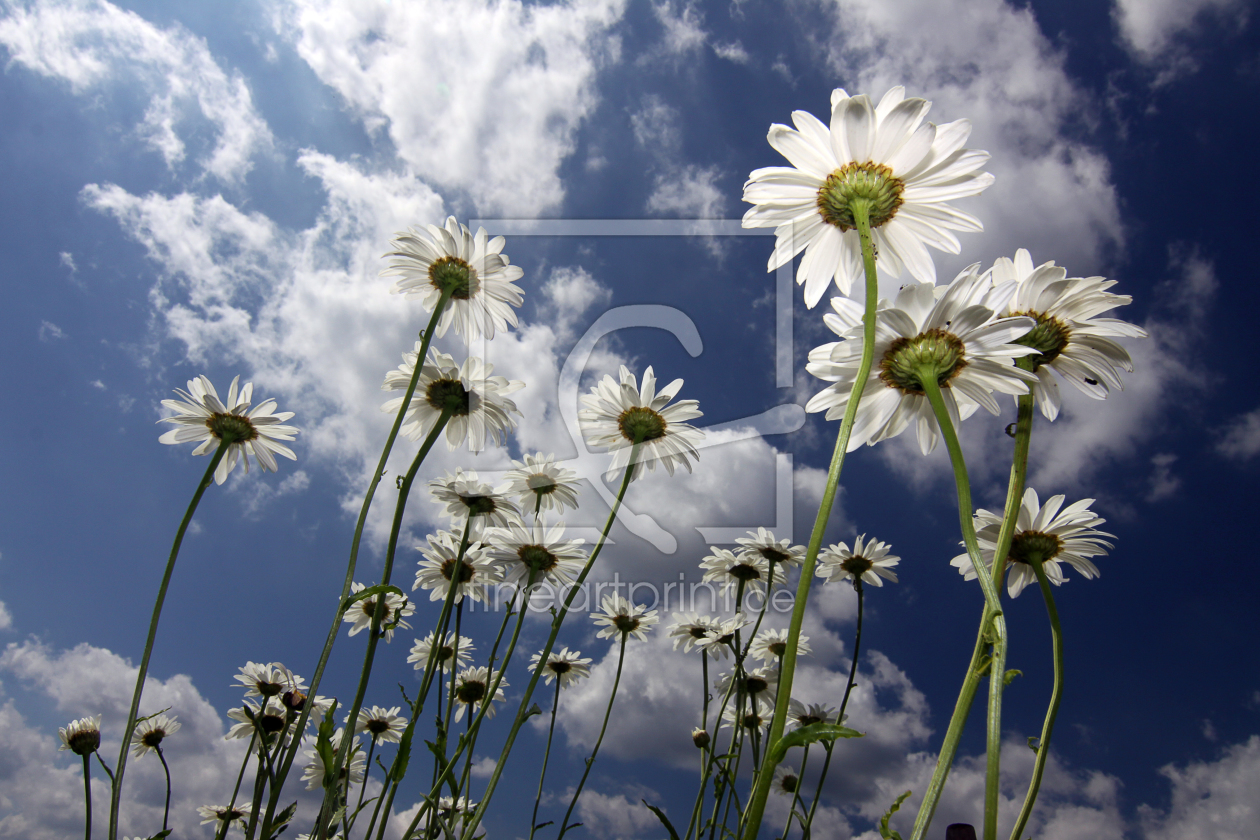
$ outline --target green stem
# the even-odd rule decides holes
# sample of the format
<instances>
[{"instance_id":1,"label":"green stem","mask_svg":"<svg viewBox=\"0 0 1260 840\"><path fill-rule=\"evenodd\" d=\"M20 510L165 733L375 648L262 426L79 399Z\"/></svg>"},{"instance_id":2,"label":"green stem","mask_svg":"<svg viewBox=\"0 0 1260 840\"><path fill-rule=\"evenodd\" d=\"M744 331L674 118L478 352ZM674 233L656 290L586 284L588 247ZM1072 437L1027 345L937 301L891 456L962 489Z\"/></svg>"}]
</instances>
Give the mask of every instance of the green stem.
<instances>
[{"instance_id":1,"label":"green stem","mask_svg":"<svg viewBox=\"0 0 1260 840\"><path fill-rule=\"evenodd\" d=\"M798 804L802 802L801 795L801 790L810 751L810 744L806 744L803 750L800 770L798 775L796 788L793 793L788 815L782 833L782 839L786 840L787 836L790 831L794 815L799 817L797 810ZM808 834L807 824L802 820L802 826L803 834ZM814 801L816 804L818 797L816 793ZM819 787L821 792L821 783ZM812 815L812 806L810 811Z\"/></svg>"},{"instance_id":2,"label":"green stem","mask_svg":"<svg viewBox=\"0 0 1260 840\"><path fill-rule=\"evenodd\" d=\"M1050 584L1039 556L1028 557L1028 562L1032 565L1042 592L1051 626L1054 663L1052 694L1037 749L1033 773L1027 793L1010 840L1018 840L1027 823L1037 797L1049 751L1049 745L1053 727L1061 701L1063 689L1063 647L1061 627Z\"/></svg>"},{"instance_id":3,"label":"green stem","mask_svg":"<svg viewBox=\"0 0 1260 840\"><path fill-rule=\"evenodd\" d=\"M599 735L590 756L586 761L586 766L563 819L557 840L561 840L570 827L569 820L579 798L597 756L605 734L617 693L623 666L626 643L629 636L628 632L622 632L617 668L611 693Z\"/></svg>"},{"instance_id":4,"label":"green stem","mask_svg":"<svg viewBox=\"0 0 1260 840\"><path fill-rule=\"evenodd\" d=\"M553 738L560 696L561 682L560 675L556 676L556 691L544 755L544 759L540 773L538 789L531 819L531 828L528 840L532 840L537 830L538 812L543 793L545 776L549 760L549 756Z\"/></svg>"},{"instance_id":5,"label":"green stem","mask_svg":"<svg viewBox=\"0 0 1260 840\"><path fill-rule=\"evenodd\" d=\"M783 735L794 676L799 638L817 557L833 505L846 452L859 405L872 367L878 296L878 285L874 250L870 234L869 205L862 200L853 200L850 204L860 238L865 277L865 304L862 357L838 435L824 491L801 570L794 607L789 627L787 647L782 659L782 682L784 689L777 699L767 742L772 747ZM765 761L750 799L745 817L744 840L755 840L759 831L773 777L773 748L767 748Z\"/></svg>"},{"instance_id":6,"label":"green stem","mask_svg":"<svg viewBox=\"0 0 1260 840\"><path fill-rule=\"evenodd\" d=\"M92 804L90 782L90 765L91 753L86 753L82 755L83 761L85 799L86 809L86 819L85 840L91 840L92 828Z\"/></svg>"},{"instance_id":7,"label":"green stem","mask_svg":"<svg viewBox=\"0 0 1260 840\"><path fill-rule=\"evenodd\" d=\"M159 744L154 748L164 769L166 781L166 792L162 831L166 831L168 826L170 798L171 794L171 786L169 768Z\"/></svg>"},{"instance_id":8,"label":"green stem","mask_svg":"<svg viewBox=\"0 0 1260 840\"><path fill-rule=\"evenodd\" d=\"M179 552L185 534L203 494L213 480L214 473L221 460L227 453L233 439L229 436L222 439L203 476L180 524L170 552L154 606L127 721L123 733L120 754L112 786L108 840L116 840L117 834L123 780L132 734L135 727L140 702L163 605Z\"/></svg>"}]
</instances>

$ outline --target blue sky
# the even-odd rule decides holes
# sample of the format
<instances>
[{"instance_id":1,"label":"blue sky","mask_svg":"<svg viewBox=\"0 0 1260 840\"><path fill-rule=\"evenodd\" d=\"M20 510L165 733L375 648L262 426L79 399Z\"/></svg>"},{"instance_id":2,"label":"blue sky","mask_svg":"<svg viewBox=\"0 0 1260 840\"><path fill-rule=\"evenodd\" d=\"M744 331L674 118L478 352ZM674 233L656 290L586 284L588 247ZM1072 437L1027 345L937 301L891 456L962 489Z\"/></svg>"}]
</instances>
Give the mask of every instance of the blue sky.
<instances>
[{"instance_id":1,"label":"blue sky","mask_svg":"<svg viewBox=\"0 0 1260 840\"><path fill-rule=\"evenodd\" d=\"M1251 511L1260 453L1260 402L1248 388L1252 358L1233 338L1253 334L1254 143L1260 63L1250 6L1235 0L1089 3L950 0L689 3L634 0L578 3L287 0L231 3L0 2L3 306L0 476L0 693L0 837L63 837L81 825L78 766L57 751L56 726L100 712L114 752L161 567L203 463L157 441L162 398L202 372L223 389L237 373L296 414L298 459L275 474L238 474L206 495L175 575L143 710L172 706L186 726L172 742L180 836L199 836L192 809L227 798L241 745L222 741L238 666L277 659L309 677L334 607L359 497L388 426L378 385L424 324L417 302L390 295L381 257L395 231L455 216L510 235L505 251L525 272L521 327L481 350L503 375L527 382L515 398L525 415L507 450L435 452L427 475L462 464L491 474L525 451L557 452L589 479L573 526L591 528L607 514L592 486L604 464L566 431L559 377L571 350L600 315L626 305L667 306L696 329L704 348L694 356L649 316L595 344L587 378L626 366L685 383L717 432L692 477L653 477L635 486L629 505L661 526L655 541L618 527L595 577L659 582L697 578L706 528L770 527L803 543L816 505L835 427L796 409L821 387L804 372L804 355L832 337L795 288L782 308L767 236L687 235L685 220L739 220L749 171L783 163L764 135L798 109L824 116L833 87L880 96L894 84L933 101L933 122L969 118L997 183L958 205L986 223L957 256L934 253L939 277L1025 249L1077 276L1106 275L1134 302L1115 314L1151 333L1127 344L1138 368L1105 404L1066 394L1064 414L1034 431L1032 482L1041 494L1093 499L1117 542L1097 581L1072 580L1058 592L1067 638L1067 690L1036 830L1045 838L1243 837L1260 783L1260 692ZM830 781L826 837L863 837L898 792L922 789L966 663L982 599L949 565L959 534L945 453L924 458L906 435L850 456L830 540L876 535L903 557L900 584L871 593L852 725L869 733ZM658 636L629 665L613 726L580 810L592 836L638 838L659 833L640 797L678 811L689 803L697 665ZM1035 591L1011 604L1012 666L1025 672L1006 695L1011 798L1021 791L1050 683L1049 633ZM555 792L571 784L596 732L616 658L577 621L563 640L600 662L590 683L565 695ZM834 700L853 638L854 595L822 589L806 620L816 654L800 677L804 700ZM978 506L1000 506L1006 474L1004 418L978 413L962 429ZM975 820L982 746L974 718L940 820ZM514 808L532 801L534 731L489 826L495 836L515 836ZM414 684L403 639L383 652L368 702L397 704L394 683ZM156 812L161 772L139 759L128 769L139 833ZM341 637L323 693L348 694L363 639ZM613 223L597 235L554 235L569 220L655 220L664 236ZM378 503L360 580L379 573L388 506ZM443 520L420 493L406 523L412 544ZM776 405L794 432L741 434ZM526 649L542 644L541 624L526 624Z\"/></svg>"}]
</instances>

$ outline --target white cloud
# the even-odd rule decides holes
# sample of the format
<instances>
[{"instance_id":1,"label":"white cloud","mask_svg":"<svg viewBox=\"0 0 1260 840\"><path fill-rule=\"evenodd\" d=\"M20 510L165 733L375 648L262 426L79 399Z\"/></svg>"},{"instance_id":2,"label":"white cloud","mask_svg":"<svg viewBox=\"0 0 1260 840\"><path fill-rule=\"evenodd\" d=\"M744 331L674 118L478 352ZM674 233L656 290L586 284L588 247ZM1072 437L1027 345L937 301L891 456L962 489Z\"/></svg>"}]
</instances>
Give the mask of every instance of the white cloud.
<instances>
[{"instance_id":1,"label":"white cloud","mask_svg":"<svg viewBox=\"0 0 1260 840\"><path fill-rule=\"evenodd\" d=\"M664 30L662 40L655 50L641 58L646 61L650 55L654 61L662 54L676 59L684 57L700 49L705 45L708 36L703 27L704 16L693 0L680 4L670 0L652 3L653 14Z\"/></svg>"},{"instance_id":2,"label":"white cloud","mask_svg":"<svg viewBox=\"0 0 1260 840\"><path fill-rule=\"evenodd\" d=\"M1146 840L1174 840L1191 837L1201 840L1241 840L1255 835L1255 827L1260 817L1255 791L1260 789L1260 736L1253 735L1246 742L1230 746L1217 761L1193 762L1182 767L1169 764L1159 770L1172 784L1171 805L1165 813L1146 805L1139 807L1139 815Z\"/></svg>"},{"instance_id":3,"label":"white cloud","mask_svg":"<svg viewBox=\"0 0 1260 840\"><path fill-rule=\"evenodd\" d=\"M653 189L646 202L646 210L650 213L688 219L705 219L722 218L727 205L727 196L717 183L722 174L717 167L683 162L681 116L679 110L667 104L658 95L650 94L642 98L640 108L631 114L631 124L636 144L650 155L654 162ZM706 237L705 246L717 256L721 247L714 237Z\"/></svg>"},{"instance_id":4,"label":"white cloud","mask_svg":"<svg viewBox=\"0 0 1260 840\"><path fill-rule=\"evenodd\" d=\"M1158 453L1150 458L1153 467L1150 479L1150 488L1146 498L1146 502L1153 502L1165 499L1175 494L1181 485L1181 479L1173 474L1171 468L1178 458L1174 453Z\"/></svg>"},{"instance_id":5,"label":"white cloud","mask_svg":"<svg viewBox=\"0 0 1260 840\"><path fill-rule=\"evenodd\" d=\"M44 319L41 323L38 333L39 341L48 342L66 338L66 334L60 327Z\"/></svg>"},{"instance_id":6,"label":"white cloud","mask_svg":"<svg viewBox=\"0 0 1260 840\"><path fill-rule=\"evenodd\" d=\"M69 269L72 275L78 272L77 266L73 256L70 252L60 252L59 259L61 265Z\"/></svg>"},{"instance_id":7,"label":"white cloud","mask_svg":"<svg viewBox=\"0 0 1260 840\"><path fill-rule=\"evenodd\" d=\"M612 291L598 281L581 266L555 268L540 290L543 301L538 307L540 318L551 325L558 343L569 343L575 336L574 331L580 320L593 306L606 307L612 299Z\"/></svg>"},{"instance_id":8,"label":"white cloud","mask_svg":"<svg viewBox=\"0 0 1260 840\"><path fill-rule=\"evenodd\" d=\"M1223 29L1238 31L1247 25L1250 9L1241 0L1163 0L1156 2L1141 0L1115 0L1112 10L1112 18L1119 32L1121 42L1137 60L1158 70L1157 85L1196 69L1197 65L1186 42L1203 33L1209 23L1219 23Z\"/></svg>"},{"instance_id":9,"label":"white cloud","mask_svg":"<svg viewBox=\"0 0 1260 840\"><path fill-rule=\"evenodd\" d=\"M1229 459L1250 459L1260 453L1260 408L1237 417L1225 427L1223 435L1217 443L1216 449L1219 454Z\"/></svg>"},{"instance_id":10,"label":"white cloud","mask_svg":"<svg viewBox=\"0 0 1260 840\"><path fill-rule=\"evenodd\" d=\"M631 796L622 793L607 794L594 790L584 790L577 806L577 815L588 835L613 840L626 840L660 831L662 827L656 816L640 800L655 804L659 803L659 794L647 788L636 788Z\"/></svg>"},{"instance_id":11,"label":"white cloud","mask_svg":"<svg viewBox=\"0 0 1260 840\"><path fill-rule=\"evenodd\" d=\"M747 64L751 61L751 57L740 41L737 40L729 43L718 42L713 44L714 52L720 57L738 64Z\"/></svg>"},{"instance_id":12,"label":"white cloud","mask_svg":"<svg viewBox=\"0 0 1260 840\"><path fill-rule=\"evenodd\" d=\"M298 52L322 80L336 90L370 130L385 130L410 172L441 188L467 193L480 209L529 216L558 204L565 194L556 169L574 149L574 132L596 105L595 77L601 66L616 59L620 43L609 31L623 13L620 0L532 5L513 0L441 0L371 5L341 0L295 0L276 16L276 31L294 39Z\"/></svg>"},{"instance_id":13,"label":"white cloud","mask_svg":"<svg viewBox=\"0 0 1260 840\"><path fill-rule=\"evenodd\" d=\"M25 6L7 4L7 15L0 20L0 42L8 48L11 61L42 75L66 81L73 92L82 96L97 87L120 83L138 84L150 100L136 132L173 167L186 156L186 139L198 128L186 124L193 107L214 127L215 143L198 162L203 171L227 183L237 183L250 171L254 155L271 147L274 139L264 120L255 111L249 89L240 73L227 74L212 57L205 42L177 26L164 30L104 0L41 0Z\"/></svg>"}]
</instances>

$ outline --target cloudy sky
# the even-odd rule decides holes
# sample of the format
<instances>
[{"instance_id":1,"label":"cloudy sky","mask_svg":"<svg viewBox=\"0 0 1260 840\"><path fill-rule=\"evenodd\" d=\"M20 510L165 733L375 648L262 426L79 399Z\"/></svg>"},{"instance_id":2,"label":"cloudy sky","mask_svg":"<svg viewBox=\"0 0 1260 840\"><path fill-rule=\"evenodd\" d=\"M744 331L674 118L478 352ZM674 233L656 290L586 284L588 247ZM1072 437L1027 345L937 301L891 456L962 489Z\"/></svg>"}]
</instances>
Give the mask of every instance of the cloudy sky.
<instances>
[{"instance_id":1,"label":"cloudy sky","mask_svg":"<svg viewBox=\"0 0 1260 840\"><path fill-rule=\"evenodd\" d=\"M1260 776L1259 570L1247 515L1260 469L1260 398L1243 386L1255 376L1232 336L1254 335L1255 269L1243 246L1254 234L1260 37L1243 0L1031 0L801 0L520 2L508 0L246 0L232 4L146 0L0 0L0 166L3 386L8 408L0 413L0 838L62 838L82 829L80 766L58 750L57 727L80 715L103 713L105 756L115 755L162 563L204 463L157 441L162 399L200 373L223 388L237 374L296 414L298 460L271 474L238 472L204 499L174 578L142 713L169 706L185 726L169 743L178 836L200 837L194 807L228 799L242 744L223 741L227 710L241 701L233 677L246 661L280 661L309 677L335 606L358 502L388 427L379 384L425 323L418 301L390 295L382 258L395 231L455 217L509 236L505 252L525 270L520 327L475 350L526 388L513 396L524 415L506 449L433 453L425 477L462 465L493 476L523 452L553 452L584 476L582 510L566 519L589 535L607 514L604 462L571 434L576 387L621 365L684 381L712 430L695 474L638 482L593 578L656 583L695 579L706 548L760 525L803 543L814 513L836 426L800 410L819 385L804 372L805 354L831 337L789 277L765 271L773 239L739 229L741 186L751 170L783 163L764 135L798 108L825 117L833 87L880 96L894 84L933 101L933 122L970 118L996 184L958 205L985 222L956 255L934 253L940 278L1025 248L1077 276L1106 275L1134 302L1116 315L1145 327L1150 338L1127 343L1138 368L1104 404L1069 393L1056 423L1036 422L1031 479L1040 494L1092 499L1117 542L1097 581L1073 579L1058 592L1067 642L1067 691L1033 831L1043 838L1229 838L1253 835ZM982 596L949 565L959 537L948 462L904 437L851 455L829 540L871 533L902 557L901 583L871 593L850 723L868 735L840 750L815 837L864 837L899 792L923 789L970 652ZM578 812L591 837L649 838L661 832L640 798L681 814L691 803L699 666L659 636L632 649L609 735ZM1025 673L1007 693L1004 825L1017 813L1050 685L1049 631L1036 592L1010 604L1011 666ZM597 661L593 679L564 696L549 804L557 808L596 736L616 657L581 619L561 639ZM856 604L852 590L819 590L805 620L812 647L795 692L806 702L837 702L851 654ZM981 412L962 428L978 506L1001 507L1013 402L1000 419ZM545 731L527 731L487 824L495 838L520 834ZM983 743L974 717L937 822L979 820ZM161 773L150 757L129 764L129 831L151 833L160 819ZM398 704L395 683L414 687L405 636L381 653L368 703ZM348 695L364 637L341 637L321 693ZM446 523L423 491L409 508L407 546ZM378 502L359 579L379 576L388 504ZM540 647L543 622L528 622L523 645ZM518 663L509 701L527 681ZM412 624L432 621L427 600Z\"/></svg>"}]
</instances>

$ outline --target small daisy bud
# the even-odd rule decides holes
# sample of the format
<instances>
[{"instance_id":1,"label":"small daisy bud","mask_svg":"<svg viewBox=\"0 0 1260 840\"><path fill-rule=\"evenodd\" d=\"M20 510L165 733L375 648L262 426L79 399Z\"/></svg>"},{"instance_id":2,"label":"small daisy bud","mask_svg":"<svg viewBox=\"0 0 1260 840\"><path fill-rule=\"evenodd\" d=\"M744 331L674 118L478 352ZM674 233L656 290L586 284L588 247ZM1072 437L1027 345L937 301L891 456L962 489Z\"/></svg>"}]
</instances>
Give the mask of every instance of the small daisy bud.
<instances>
[{"instance_id":1,"label":"small daisy bud","mask_svg":"<svg viewBox=\"0 0 1260 840\"><path fill-rule=\"evenodd\" d=\"M60 750L69 750L80 756L89 756L98 749L100 742L100 714L92 717L86 717L73 721L66 728L58 729L62 743Z\"/></svg>"},{"instance_id":2,"label":"small daisy bud","mask_svg":"<svg viewBox=\"0 0 1260 840\"><path fill-rule=\"evenodd\" d=\"M695 728L692 732L692 740L696 747L702 749L707 749L711 742L709 733L704 728Z\"/></svg>"}]
</instances>

